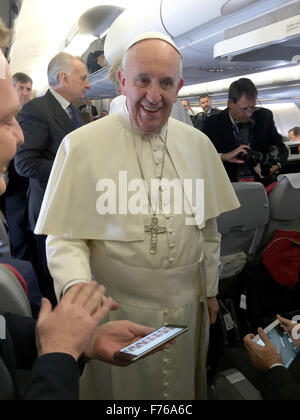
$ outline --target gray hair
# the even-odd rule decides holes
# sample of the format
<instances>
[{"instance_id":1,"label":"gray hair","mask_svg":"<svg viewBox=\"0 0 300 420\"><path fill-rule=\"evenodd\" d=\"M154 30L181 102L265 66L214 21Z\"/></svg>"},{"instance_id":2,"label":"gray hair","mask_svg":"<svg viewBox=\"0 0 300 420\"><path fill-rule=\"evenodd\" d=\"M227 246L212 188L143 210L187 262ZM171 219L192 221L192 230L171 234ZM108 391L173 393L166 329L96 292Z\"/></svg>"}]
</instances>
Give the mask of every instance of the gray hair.
<instances>
[{"instance_id":1,"label":"gray hair","mask_svg":"<svg viewBox=\"0 0 300 420\"><path fill-rule=\"evenodd\" d=\"M119 85L119 81L117 77L118 70L119 71L122 67L122 57L117 57L113 62L107 74L108 79L116 85L118 86Z\"/></svg>"},{"instance_id":2,"label":"gray hair","mask_svg":"<svg viewBox=\"0 0 300 420\"><path fill-rule=\"evenodd\" d=\"M12 37L13 32L7 28L6 27L1 18L0 16L0 47L8 47L10 41Z\"/></svg>"},{"instance_id":3,"label":"gray hair","mask_svg":"<svg viewBox=\"0 0 300 420\"><path fill-rule=\"evenodd\" d=\"M73 67L73 60L76 59L84 63L82 59L81 58L64 52L60 52L55 56L53 57L48 66L48 82L51 87L56 87L59 83L59 76L61 72L70 73L68 74L72 73Z\"/></svg>"}]
</instances>

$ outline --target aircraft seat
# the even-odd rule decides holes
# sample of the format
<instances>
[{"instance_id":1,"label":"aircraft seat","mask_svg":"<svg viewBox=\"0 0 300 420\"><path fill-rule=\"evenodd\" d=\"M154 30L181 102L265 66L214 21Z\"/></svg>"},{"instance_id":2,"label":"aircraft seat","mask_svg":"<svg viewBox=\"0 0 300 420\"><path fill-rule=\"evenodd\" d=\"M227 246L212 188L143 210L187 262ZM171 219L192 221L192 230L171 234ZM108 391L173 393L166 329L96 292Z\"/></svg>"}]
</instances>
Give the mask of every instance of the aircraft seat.
<instances>
[{"instance_id":1,"label":"aircraft seat","mask_svg":"<svg viewBox=\"0 0 300 420\"><path fill-rule=\"evenodd\" d=\"M263 248L271 239L275 230L279 229L282 230L300 230L300 173L293 173L289 174L283 174L278 177L278 183L269 195L270 215L270 219L263 235L262 244Z\"/></svg>"},{"instance_id":2,"label":"aircraft seat","mask_svg":"<svg viewBox=\"0 0 300 420\"><path fill-rule=\"evenodd\" d=\"M221 214L218 218L218 228L222 236L221 243L221 268L220 279L227 278L240 273L249 261L253 260L261 242L264 230L269 218L269 201L264 187L261 183L247 182L237 182L232 184L241 205L239 208L226 213Z\"/></svg>"},{"instance_id":3,"label":"aircraft seat","mask_svg":"<svg viewBox=\"0 0 300 420\"><path fill-rule=\"evenodd\" d=\"M32 313L30 303L25 291L24 284L23 287L18 277L14 273L13 267L9 268L3 264L0 264L0 311L5 312L10 312L21 316L32 317ZM30 371L17 369L16 374L15 381L20 398L25 397L30 381Z\"/></svg>"},{"instance_id":4,"label":"aircraft seat","mask_svg":"<svg viewBox=\"0 0 300 420\"><path fill-rule=\"evenodd\" d=\"M230 369L218 373L214 381L213 388L213 398L216 400L263 400L261 394L241 372L235 369Z\"/></svg>"},{"instance_id":5,"label":"aircraft seat","mask_svg":"<svg viewBox=\"0 0 300 420\"><path fill-rule=\"evenodd\" d=\"M17 277L13 273L10 269L1 264L0 265L0 310L4 312L11 312L23 316L32 317L32 313L29 301L24 290Z\"/></svg>"},{"instance_id":6,"label":"aircraft seat","mask_svg":"<svg viewBox=\"0 0 300 420\"><path fill-rule=\"evenodd\" d=\"M10 245L9 237L6 225L6 221L4 216L2 212L0 210L0 256L3 257L9 257L11 256Z\"/></svg>"},{"instance_id":7,"label":"aircraft seat","mask_svg":"<svg viewBox=\"0 0 300 420\"><path fill-rule=\"evenodd\" d=\"M217 321L215 325L211 327L209 348L208 355L208 363L210 375L213 378L220 357L225 347L239 347L241 344L241 337L244 332L244 318L245 314L241 310L241 297L245 289L245 283L243 275L244 269L253 260L259 246L264 230L269 218L269 203L265 188L261 183L247 182L238 182L232 184L241 205L239 208L220 215L217 220L219 232L222 234L220 256L221 266L219 270L219 292L217 296L220 308Z\"/></svg>"},{"instance_id":8,"label":"aircraft seat","mask_svg":"<svg viewBox=\"0 0 300 420\"><path fill-rule=\"evenodd\" d=\"M262 254L268 243L271 241L276 230L300 231L300 173L293 173L280 175L277 184L269 195L270 214L270 218L265 228L259 251L256 257L256 266L250 267L245 274L247 289L247 296L246 300L248 321L254 330L259 326L263 326L264 318L270 317L278 313L289 312L299 309L299 293L300 289L298 284L292 289L277 283L265 266L262 261Z\"/></svg>"}]
</instances>

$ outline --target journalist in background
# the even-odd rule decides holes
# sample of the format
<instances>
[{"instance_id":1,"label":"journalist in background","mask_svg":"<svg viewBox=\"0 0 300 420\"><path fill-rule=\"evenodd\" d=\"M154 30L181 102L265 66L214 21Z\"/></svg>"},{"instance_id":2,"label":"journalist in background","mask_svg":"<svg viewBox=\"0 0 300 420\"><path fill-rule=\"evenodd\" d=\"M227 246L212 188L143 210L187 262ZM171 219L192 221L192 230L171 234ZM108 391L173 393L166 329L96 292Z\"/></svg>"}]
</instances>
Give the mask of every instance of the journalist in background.
<instances>
[{"instance_id":1,"label":"journalist in background","mask_svg":"<svg viewBox=\"0 0 300 420\"><path fill-rule=\"evenodd\" d=\"M230 85L228 97L228 107L218 114L213 115L206 119L203 125L203 131L212 141L218 152L231 181L233 182L242 181L255 181L263 183L265 186L275 181L280 170L287 163L288 151L282 141L282 137L277 131L274 123L272 111L256 106L258 94L256 87L250 79L245 78L241 78Z\"/></svg>"}]
</instances>

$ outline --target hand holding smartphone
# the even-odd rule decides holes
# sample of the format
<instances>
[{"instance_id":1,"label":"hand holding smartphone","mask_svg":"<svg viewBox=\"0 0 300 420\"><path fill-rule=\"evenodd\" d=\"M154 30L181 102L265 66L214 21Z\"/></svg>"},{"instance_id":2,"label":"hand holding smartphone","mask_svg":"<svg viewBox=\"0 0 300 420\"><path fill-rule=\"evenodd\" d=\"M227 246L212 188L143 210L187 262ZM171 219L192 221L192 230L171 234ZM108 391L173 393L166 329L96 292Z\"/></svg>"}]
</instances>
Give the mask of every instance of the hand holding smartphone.
<instances>
[{"instance_id":1,"label":"hand holding smartphone","mask_svg":"<svg viewBox=\"0 0 300 420\"><path fill-rule=\"evenodd\" d=\"M170 324L167 324L163 326L135 342L115 353L114 356L117 358L128 361L133 362L145 356L151 352L158 347L180 335L188 330L187 326Z\"/></svg>"},{"instance_id":2,"label":"hand holding smartphone","mask_svg":"<svg viewBox=\"0 0 300 420\"><path fill-rule=\"evenodd\" d=\"M268 337L275 346L277 350L281 357L282 361L286 368L288 368L294 359L299 350L296 346L293 341L289 335L283 327L278 319L272 323L264 329L264 331ZM257 334L253 339L258 345L264 346L264 343Z\"/></svg>"}]
</instances>

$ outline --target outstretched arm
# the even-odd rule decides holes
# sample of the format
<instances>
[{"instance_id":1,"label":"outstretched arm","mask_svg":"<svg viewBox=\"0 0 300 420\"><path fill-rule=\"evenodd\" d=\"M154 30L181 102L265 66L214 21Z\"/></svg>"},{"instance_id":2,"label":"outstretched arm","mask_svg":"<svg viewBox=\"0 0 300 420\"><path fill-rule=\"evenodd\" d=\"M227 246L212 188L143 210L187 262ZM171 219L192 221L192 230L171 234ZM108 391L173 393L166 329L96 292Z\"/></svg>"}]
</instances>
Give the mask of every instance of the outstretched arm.
<instances>
[{"instance_id":1,"label":"outstretched arm","mask_svg":"<svg viewBox=\"0 0 300 420\"><path fill-rule=\"evenodd\" d=\"M85 351L86 356L91 359L98 359L111 364L119 366L127 366L131 363L114 357L114 353L129 345L148 334L154 331L154 328L142 325L126 320L121 321L112 321L99 326L92 339ZM157 351L169 348L174 342L173 340L154 350Z\"/></svg>"},{"instance_id":2,"label":"outstretched arm","mask_svg":"<svg viewBox=\"0 0 300 420\"><path fill-rule=\"evenodd\" d=\"M80 373L77 361L90 341L100 321L114 305L112 299L105 296L105 288L92 281L91 283L74 286L61 300L53 311L49 300L44 299L36 327L36 342L39 357L33 366L29 391L26 398L30 400L79 400L79 381Z\"/></svg>"}]
</instances>

